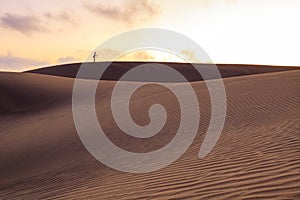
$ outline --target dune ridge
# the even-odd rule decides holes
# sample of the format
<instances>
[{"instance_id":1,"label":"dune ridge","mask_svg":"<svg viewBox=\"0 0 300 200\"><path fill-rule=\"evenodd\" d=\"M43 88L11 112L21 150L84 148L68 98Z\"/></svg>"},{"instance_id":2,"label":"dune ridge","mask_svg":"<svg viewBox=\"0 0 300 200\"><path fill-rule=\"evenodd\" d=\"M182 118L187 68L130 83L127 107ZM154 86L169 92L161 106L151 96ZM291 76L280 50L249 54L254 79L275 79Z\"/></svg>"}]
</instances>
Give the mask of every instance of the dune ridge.
<instances>
[{"instance_id":1,"label":"dune ridge","mask_svg":"<svg viewBox=\"0 0 300 200\"><path fill-rule=\"evenodd\" d=\"M153 64L154 69L156 67L155 64L162 64L170 67L178 71L185 76L187 80L191 82L195 81L199 81L203 80L195 68L189 63L182 63L160 62L114 62L110 63L106 62L99 62L95 63L84 63L88 67L93 69L91 70L97 70L97 68L102 68L107 65L110 64L108 69L106 70L100 80L119 80L122 75L131 69L139 65L148 64ZM300 69L296 67L278 66L257 65L227 64L216 64L223 78L231 77L264 73L278 72L280 71L295 70ZM45 74L49 75L66 77L75 78L80 67L83 63L72 63L74 64L69 64L53 66L44 68L26 71L30 73ZM192 65L202 68L209 72L212 65L210 64L196 64L196 63ZM145 81L139 77L133 77L131 81ZM158 72L162 69L157 68Z\"/></svg>"}]
</instances>

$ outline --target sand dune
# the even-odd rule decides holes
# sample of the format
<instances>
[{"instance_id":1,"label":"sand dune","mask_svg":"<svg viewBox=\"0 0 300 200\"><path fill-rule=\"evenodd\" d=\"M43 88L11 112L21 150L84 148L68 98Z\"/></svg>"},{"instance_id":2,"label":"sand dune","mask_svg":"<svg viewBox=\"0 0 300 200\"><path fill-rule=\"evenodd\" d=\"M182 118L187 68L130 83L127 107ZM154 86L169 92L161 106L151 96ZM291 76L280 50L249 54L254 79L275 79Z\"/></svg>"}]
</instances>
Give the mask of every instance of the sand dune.
<instances>
[{"instance_id":1,"label":"sand dune","mask_svg":"<svg viewBox=\"0 0 300 200\"><path fill-rule=\"evenodd\" d=\"M245 75L250 75L264 73L277 72L281 71L294 70L298 68L294 67L270 66L266 66L262 65L260 66L254 65L222 64L218 64L217 66L223 78ZM58 76L69 77L73 78L76 77L78 70L82 63L76 63L72 64L60 65L27 71L33 73L44 74ZM106 70L101 78L103 80L118 80L125 73L131 69L139 65L146 64L145 62L114 62L109 65L110 67ZM188 81L199 81L204 80L198 73L192 65L188 63L174 63L167 62L163 63L160 63L169 66L175 69L185 76ZM89 68L93 68L93 70L106 66L109 63L102 62L97 63L85 63ZM208 71L210 70L211 66L210 64L195 64L193 65L198 66ZM144 81L144 79L140 79L140 77L134 77L129 81ZM158 72L160 70L158 66L157 68Z\"/></svg>"},{"instance_id":2,"label":"sand dune","mask_svg":"<svg viewBox=\"0 0 300 200\"><path fill-rule=\"evenodd\" d=\"M210 117L210 105L209 94L203 80L191 83L200 101L201 121L198 133L192 145L184 155L170 166L154 172L143 174L123 173L107 167L96 160L89 154L81 142L76 132L73 120L71 102L73 82L74 71L58 71L49 68L35 73L0 73L0 194L0 199L227 199L300 199L300 193L300 92L300 70L286 71L268 67L269 71L253 69L230 67L222 73L228 74L224 80L227 94L228 111L223 132L217 144L209 155L199 161L198 153L207 129ZM137 139L124 134L114 123L110 107L110 94L116 82L110 79L101 81L96 93L96 110L106 134L116 144L126 150L138 152L152 151L166 145L172 138L177 130L180 118L178 103L170 91L153 84L136 93L132 98L131 113L137 124L146 124L150 121L146 112L152 103L161 103L170 114L163 130L157 135L148 139ZM197 78L189 75L193 73L186 72L189 79ZM50 76L36 73L52 74L58 76ZM179 86L186 83L171 83ZM123 84L137 84L134 82L127 82ZM256 75L244 76L249 73Z\"/></svg>"}]
</instances>

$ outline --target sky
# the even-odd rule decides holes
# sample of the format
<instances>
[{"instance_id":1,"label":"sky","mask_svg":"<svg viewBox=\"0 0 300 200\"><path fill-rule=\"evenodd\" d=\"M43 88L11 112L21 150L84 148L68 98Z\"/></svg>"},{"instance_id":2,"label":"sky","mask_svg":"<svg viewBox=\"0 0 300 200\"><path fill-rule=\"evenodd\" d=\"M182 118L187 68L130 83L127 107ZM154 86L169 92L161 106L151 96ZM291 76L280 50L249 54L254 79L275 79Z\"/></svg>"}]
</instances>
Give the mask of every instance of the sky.
<instances>
[{"instance_id":1,"label":"sky","mask_svg":"<svg viewBox=\"0 0 300 200\"><path fill-rule=\"evenodd\" d=\"M113 36L123 32L141 28L163 28L178 32L197 42L206 52L214 63L262 64L300 66L300 28L299 24L300 16L300 0L294 0L170 0L71 0L9 0L0 0L0 71L21 71L55 64L84 61L97 46ZM177 57L166 53L154 51L138 51L121 57L120 60L133 61L162 61L181 62ZM193 57L193 49L182 49L182 53L188 56ZM102 54L114 53L113 50L108 51ZM102 62L100 53L98 60Z\"/></svg>"}]
</instances>

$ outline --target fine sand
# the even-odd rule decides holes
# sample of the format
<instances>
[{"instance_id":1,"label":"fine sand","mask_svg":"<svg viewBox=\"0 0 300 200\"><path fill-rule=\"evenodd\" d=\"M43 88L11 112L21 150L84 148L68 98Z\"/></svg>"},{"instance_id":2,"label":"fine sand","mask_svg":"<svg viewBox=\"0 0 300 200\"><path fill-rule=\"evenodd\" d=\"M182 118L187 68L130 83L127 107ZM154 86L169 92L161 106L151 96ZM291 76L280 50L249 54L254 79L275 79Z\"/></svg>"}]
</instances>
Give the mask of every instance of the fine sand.
<instances>
[{"instance_id":1,"label":"fine sand","mask_svg":"<svg viewBox=\"0 0 300 200\"><path fill-rule=\"evenodd\" d=\"M196 93L200 104L201 120L197 135L187 152L172 164L158 171L141 174L125 173L109 168L92 157L83 145L76 131L72 114L72 89L76 70L64 66L60 69L51 68L27 73L0 73L0 199L300 199L300 71L295 68L288 68L265 66L239 66L223 65L219 67L224 79L227 96L227 112L225 125L222 134L213 150L203 159L198 159L198 153L209 124L211 111L209 94L204 81L193 73L192 69L185 68L180 64L169 64L186 76ZM165 126L159 134L147 139L138 139L125 134L119 129L113 119L110 107L110 97L121 67L126 71L137 63L116 63L119 67L106 74L105 80L101 80L96 93L96 110L101 126L112 142L126 150L136 152L147 152L157 150L170 142L176 133L180 122L180 110L175 96L166 88L153 84L141 88L134 94L130 103L130 110L133 120L140 125L149 124L148 109L154 103L162 104L169 114ZM138 84L133 80L121 84ZM169 83L179 87L185 83Z\"/></svg>"}]
</instances>

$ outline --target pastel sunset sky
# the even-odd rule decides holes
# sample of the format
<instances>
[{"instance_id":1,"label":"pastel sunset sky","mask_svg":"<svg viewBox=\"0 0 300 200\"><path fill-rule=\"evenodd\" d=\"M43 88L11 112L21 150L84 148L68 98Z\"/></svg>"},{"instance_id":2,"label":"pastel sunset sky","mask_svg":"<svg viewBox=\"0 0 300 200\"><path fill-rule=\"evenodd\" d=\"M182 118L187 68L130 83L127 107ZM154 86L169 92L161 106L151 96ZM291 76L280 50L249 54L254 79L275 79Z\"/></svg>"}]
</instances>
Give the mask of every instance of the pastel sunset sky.
<instances>
[{"instance_id":1,"label":"pastel sunset sky","mask_svg":"<svg viewBox=\"0 0 300 200\"><path fill-rule=\"evenodd\" d=\"M55 64L82 61L102 42L119 33L139 28L160 28L169 29L185 35L198 43L208 54L214 63L268 64L277 65L289 65L300 66L300 28L299 24L300 16L300 1L296 0L191 0L184 1L174 0L84 0L9 0L0 0L0 71L18 71ZM131 60L178 61L172 56L157 52L146 51L133 53L120 59L131 61ZM181 49L184 54L193 56L193 49ZM98 60L101 61L101 54Z\"/></svg>"}]
</instances>

